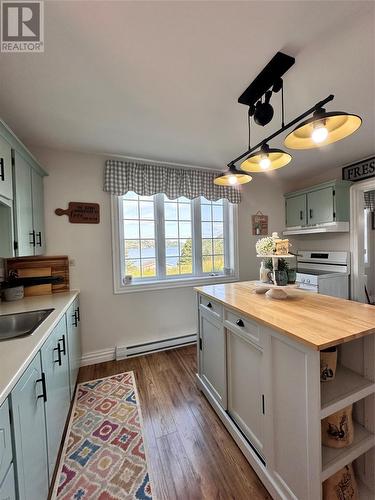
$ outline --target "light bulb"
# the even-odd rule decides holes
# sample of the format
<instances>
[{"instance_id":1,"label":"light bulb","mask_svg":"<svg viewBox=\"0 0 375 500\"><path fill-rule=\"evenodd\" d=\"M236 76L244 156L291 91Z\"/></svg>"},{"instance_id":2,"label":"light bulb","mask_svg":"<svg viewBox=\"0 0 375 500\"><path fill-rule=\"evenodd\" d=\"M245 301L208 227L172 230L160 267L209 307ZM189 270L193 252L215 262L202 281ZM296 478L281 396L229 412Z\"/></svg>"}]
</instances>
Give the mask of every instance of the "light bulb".
<instances>
[{"instance_id":1,"label":"light bulb","mask_svg":"<svg viewBox=\"0 0 375 500\"><path fill-rule=\"evenodd\" d=\"M228 179L229 184L233 185L237 184L237 179L235 175L230 175L229 174Z\"/></svg>"},{"instance_id":2,"label":"light bulb","mask_svg":"<svg viewBox=\"0 0 375 500\"><path fill-rule=\"evenodd\" d=\"M264 170L268 169L271 164L271 162L268 156L266 156L262 158L259 163L260 167Z\"/></svg>"},{"instance_id":3,"label":"light bulb","mask_svg":"<svg viewBox=\"0 0 375 500\"><path fill-rule=\"evenodd\" d=\"M314 127L311 137L314 142L319 144L323 142L327 139L328 135L328 131L326 127L324 125L320 124L320 125Z\"/></svg>"}]
</instances>

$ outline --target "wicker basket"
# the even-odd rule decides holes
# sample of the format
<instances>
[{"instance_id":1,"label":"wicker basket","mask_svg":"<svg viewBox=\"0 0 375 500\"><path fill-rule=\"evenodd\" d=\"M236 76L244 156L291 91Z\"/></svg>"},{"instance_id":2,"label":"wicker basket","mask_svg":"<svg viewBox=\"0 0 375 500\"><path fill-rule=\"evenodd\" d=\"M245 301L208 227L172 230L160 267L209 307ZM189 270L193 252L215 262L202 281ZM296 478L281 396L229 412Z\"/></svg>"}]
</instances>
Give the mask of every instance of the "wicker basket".
<instances>
[{"instance_id":1,"label":"wicker basket","mask_svg":"<svg viewBox=\"0 0 375 500\"><path fill-rule=\"evenodd\" d=\"M329 381L334 380L336 372L337 364L337 347L331 347L320 352L320 378L323 383Z\"/></svg>"},{"instance_id":2,"label":"wicker basket","mask_svg":"<svg viewBox=\"0 0 375 500\"><path fill-rule=\"evenodd\" d=\"M358 489L352 465L351 464L346 466L342 469L326 480L323 484L323 500L359 500L359 496Z\"/></svg>"},{"instance_id":3,"label":"wicker basket","mask_svg":"<svg viewBox=\"0 0 375 500\"><path fill-rule=\"evenodd\" d=\"M352 444L354 436L354 431L352 413L353 406L351 405L329 416L322 420L321 428L322 436L322 444L328 447L335 448L344 448Z\"/></svg>"}]
</instances>

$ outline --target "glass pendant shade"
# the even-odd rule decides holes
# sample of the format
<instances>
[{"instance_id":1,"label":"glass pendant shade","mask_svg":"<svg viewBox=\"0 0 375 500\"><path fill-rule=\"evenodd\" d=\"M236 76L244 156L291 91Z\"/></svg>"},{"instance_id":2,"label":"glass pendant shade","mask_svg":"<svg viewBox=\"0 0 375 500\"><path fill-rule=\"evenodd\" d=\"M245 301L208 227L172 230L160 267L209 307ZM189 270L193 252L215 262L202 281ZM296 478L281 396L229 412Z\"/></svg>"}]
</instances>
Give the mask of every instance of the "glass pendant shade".
<instances>
[{"instance_id":1,"label":"glass pendant shade","mask_svg":"<svg viewBox=\"0 0 375 500\"><path fill-rule=\"evenodd\" d=\"M274 148L270 148L265 144L260 150L256 151L243 161L240 166L241 170L248 172L265 172L281 168L287 165L292 159L291 155L279 149Z\"/></svg>"},{"instance_id":2,"label":"glass pendant shade","mask_svg":"<svg viewBox=\"0 0 375 500\"><path fill-rule=\"evenodd\" d=\"M333 143L342 139L352 134L361 126L362 120L359 116L345 113L346 112L326 112L322 109L314 113L313 117L301 123L286 137L284 142L285 146L291 149L309 149L319 147Z\"/></svg>"},{"instance_id":3,"label":"glass pendant shade","mask_svg":"<svg viewBox=\"0 0 375 500\"><path fill-rule=\"evenodd\" d=\"M214 179L214 184L221 186L236 186L250 182L252 179L252 177L237 170L234 165L229 167L228 171L222 174Z\"/></svg>"}]
</instances>

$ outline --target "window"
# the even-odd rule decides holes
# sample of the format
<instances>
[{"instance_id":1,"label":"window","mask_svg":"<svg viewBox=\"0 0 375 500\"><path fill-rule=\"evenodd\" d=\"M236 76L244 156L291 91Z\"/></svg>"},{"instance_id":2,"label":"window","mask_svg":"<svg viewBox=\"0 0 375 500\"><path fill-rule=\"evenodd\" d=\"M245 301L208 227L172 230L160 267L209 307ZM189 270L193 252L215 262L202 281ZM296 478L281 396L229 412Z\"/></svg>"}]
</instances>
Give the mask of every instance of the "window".
<instances>
[{"instance_id":1,"label":"window","mask_svg":"<svg viewBox=\"0 0 375 500\"><path fill-rule=\"evenodd\" d=\"M177 286L188 283L205 281L210 282L220 277L220 281L233 281L236 277L236 206L225 200L211 202L202 197L192 200L183 197L173 200L168 199L166 195L141 196L129 191L125 196L113 197L114 219L114 265L115 291L120 292L143 288L150 285ZM132 276L131 284L126 284L125 276Z\"/></svg>"}]
</instances>

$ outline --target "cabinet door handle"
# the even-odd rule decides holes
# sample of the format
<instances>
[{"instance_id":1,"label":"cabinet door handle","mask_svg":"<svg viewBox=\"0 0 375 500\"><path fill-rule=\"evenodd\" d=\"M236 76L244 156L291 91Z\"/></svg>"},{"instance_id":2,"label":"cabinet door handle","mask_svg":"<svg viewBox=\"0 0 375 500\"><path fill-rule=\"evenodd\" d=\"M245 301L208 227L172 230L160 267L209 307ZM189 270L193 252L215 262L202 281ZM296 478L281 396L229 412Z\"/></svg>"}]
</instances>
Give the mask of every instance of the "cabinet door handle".
<instances>
[{"instance_id":1,"label":"cabinet door handle","mask_svg":"<svg viewBox=\"0 0 375 500\"><path fill-rule=\"evenodd\" d=\"M77 312L76 310L72 316L73 320L73 326L76 327L78 326L78 321Z\"/></svg>"},{"instance_id":2,"label":"cabinet door handle","mask_svg":"<svg viewBox=\"0 0 375 500\"><path fill-rule=\"evenodd\" d=\"M300 219L302 222L303 218L303 212L304 211L300 210Z\"/></svg>"},{"instance_id":3,"label":"cabinet door handle","mask_svg":"<svg viewBox=\"0 0 375 500\"><path fill-rule=\"evenodd\" d=\"M34 247L36 246L35 231L36 230L34 230L30 232L29 235L31 237L31 241L29 241L29 244L33 246Z\"/></svg>"},{"instance_id":4,"label":"cabinet door handle","mask_svg":"<svg viewBox=\"0 0 375 500\"><path fill-rule=\"evenodd\" d=\"M58 341L58 343L62 342L63 346L62 349L62 353L65 357L66 353L66 347L65 334L63 334L61 338Z\"/></svg>"},{"instance_id":5,"label":"cabinet door handle","mask_svg":"<svg viewBox=\"0 0 375 500\"><path fill-rule=\"evenodd\" d=\"M310 208L309 213L310 218L313 218L313 209L311 209Z\"/></svg>"},{"instance_id":6,"label":"cabinet door handle","mask_svg":"<svg viewBox=\"0 0 375 500\"><path fill-rule=\"evenodd\" d=\"M76 310L77 318L78 322L80 322L80 307L78 306Z\"/></svg>"},{"instance_id":7,"label":"cabinet door handle","mask_svg":"<svg viewBox=\"0 0 375 500\"><path fill-rule=\"evenodd\" d=\"M42 245L42 238L41 231L40 231L36 233L37 239L37 245L41 247Z\"/></svg>"},{"instance_id":8,"label":"cabinet door handle","mask_svg":"<svg viewBox=\"0 0 375 500\"><path fill-rule=\"evenodd\" d=\"M46 385L45 374L46 373L42 372L41 377L41 379L37 379L36 382L37 383L41 382L42 384L42 389L43 393L37 397L39 398L43 398L44 402L47 402L47 394Z\"/></svg>"},{"instance_id":9,"label":"cabinet door handle","mask_svg":"<svg viewBox=\"0 0 375 500\"><path fill-rule=\"evenodd\" d=\"M262 395L262 412L264 416L265 414L265 398L263 393Z\"/></svg>"},{"instance_id":10,"label":"cabinet door handle","mask_svg":"<svg viewBox=\"0 0 375 500\"><path fill-rule=\"evenodd\" d=\"M57 347L53 349L53 352L57 351L58 355L58 359L53 361L55 362L53 363L58 363L59 366L63 365L62 364L61 353L62 352L60 346L59 342L57 346Z\"/></svg>"},{"instance_id":11,"label":"cabinet door handle","mask_svg":"<svg viewBox=\"0 0 375 500\"><path fill-rule=\"evenodd\" d=\"M213 307L210 301L207 305L207 307L211 309Z\"/></svg>"},{"instance_id":12,"label":"cabinet door handle","mask_svg":"<svg viewBox=\"0 0 375 500\"><path fill-rule=\"evenodd\" d=\"M236 321L236 323L239 327L243 327L245 326L243 321L244 320L240 319Z\"/></svg>"},{"instance_id":13,"label":"cabinet door handle","mask_svg":"<svg viewBox=\"0 0 375 500\"><path fill-rule=\"evenodd\" d=\"M0 158L0 179L1 181L5 181L5 174L4 163L4 159L2 158Z\"/></svg>"}]
</instances>

